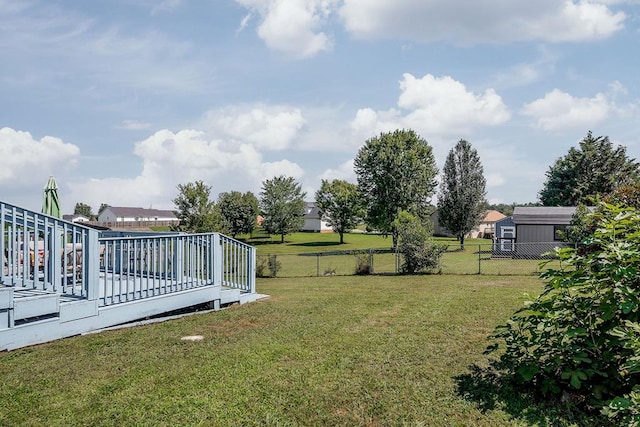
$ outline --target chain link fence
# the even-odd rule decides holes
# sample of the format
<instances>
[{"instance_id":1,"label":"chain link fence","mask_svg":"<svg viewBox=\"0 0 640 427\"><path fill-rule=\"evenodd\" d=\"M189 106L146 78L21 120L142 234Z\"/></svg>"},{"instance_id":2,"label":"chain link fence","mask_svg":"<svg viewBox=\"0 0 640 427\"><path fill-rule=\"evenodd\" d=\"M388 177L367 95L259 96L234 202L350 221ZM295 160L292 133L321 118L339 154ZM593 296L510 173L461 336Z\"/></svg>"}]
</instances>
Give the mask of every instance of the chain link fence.
<instances>
[{"instance_id":1,"label":"chain link fence","mask_svg":"<svg viewBox=\"0 0 640 427\"><path fill-rule=\"evenodd\" d=\"M511 243L507 246L489 243L465 245L462 250L459 244L448 245L440 260L440 265L431 273L442 274L528 275L536 275L547 268L560 268L560 263L553 254L554 248L567 246L561 242L551 243ZM256 268L258 277L314 277L338 275L342 276L364 274L397 274L402 264L402 255L391 250L367 249L365 250L288 254L258 254Z\"/></svg>"}]
</instances>

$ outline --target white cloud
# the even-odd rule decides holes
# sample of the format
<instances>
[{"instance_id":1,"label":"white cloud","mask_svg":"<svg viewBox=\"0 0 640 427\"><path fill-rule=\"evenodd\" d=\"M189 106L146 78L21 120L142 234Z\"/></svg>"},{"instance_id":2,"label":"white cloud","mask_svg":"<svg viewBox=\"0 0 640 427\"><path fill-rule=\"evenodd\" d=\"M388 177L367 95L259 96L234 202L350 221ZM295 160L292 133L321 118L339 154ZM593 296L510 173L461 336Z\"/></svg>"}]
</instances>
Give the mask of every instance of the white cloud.
<instances>
[{"instance_id":1,"label":"white cloud","mask_svg":"<svg viewBox=\"0 0 640 427\"><path fill-rule=\"evenodd\" d=\"M461 137L467 135L477 128L502 124L510 119L510 112L498 94L491 88L479 93L470 92L465 85L448 76L436 77L429 74L418 80L413 75L406 73L400 83L401 93L397 103L401 110L392 109L384 111L375 111L369 108L359 110L351 124L353 132L368 138L378 133L401 128L410 128L415 130L428 140L433 137Z\"/></svg>"},{"instance_id":2,"label":"white cloud","mask_svg":"<svg viewBox=\"0 0 640 427\"><path fill-rule=\"evenodd\" d=\"M320 52L331 50L333 43L331 37L324 32L320 30L337 4L337 0L235 0L239 3L259 15L262 19L257 30L259 36L270 48L291 56L301 58L310 57ZM246 25L246 20L242 19L241 28Z\"/></svg>"},{"instance_id":3,"label":"white cloud","mask_svg":"<svg viewBox=\"0 0 640 427\"><path fill-rule=\"evenodd\" d=\"M543 97L525 105L520 113L535 120L535 126L544 130L553 131L558 131L574 129L586 129L604 121L616 110L616 106L611 102L606 94L598 93L593 98L581 98L575 97L558 89L554 89Z\"/></svg>"},{"instance_id":4,"label":"white cloud","mask_svg":"<svg viewBox=\"0 0 640 427\"><path fill-rule=\"evenodd\" d=\"M76 165L80 154L80 149L75 145L64 142L58 138L46 136L39 140L34 139L30 133L19 131L6 127L0 129L0 184L5 194L10 192L10 188L21 188L41 183L43 187L49 175L55 175Z\"/></svg>"},{"instance_id":5,"label":"white cloud","mask_svg":"<svg viewBox=\"0 0 640 427\"><path fill-rule=\"evenodd\" d=\"M175 9L181 5L182 1L183 0L161 0L160 3L153 7L151 14L154 15L158 13L171 11L171 10Z\"/></svg>"},{"instance_id":6,"label":"white cloud","mask_svg":"<svg viewBox=\"0 0 640 427\"><path fill-rule=\"evenodd\" d=\"M339 165L337 169L328 169L323 172L318 176L318 180L324 179L330 181L337 179L343 180L354 183L357 183L357 178L354 169L354 160L352 159Z\"/></svg>"},{"instance_id":7,"label":"white cloud","mask_svg":"<svg viewBox=\"0 0 640 427\"><path fill-rule=\"evenodd\" d=\"M166 130L161 130L144 140L136 143L134 153L142 159L143 167L139 175L132 178L117 178L93 179L87 182L70 184L71 190L70 200L82 200L92 206L97 206L104 202L112 205L135 206L149 206L173 208L171 201L176 195L176 185L201 180L212 187L212 198L220 192L233 190L258 192L262 181L282 174L299 178L304 175L301 167L290 161L264 162L261 154L251 144L226 144L219 140L208 140L203 132L191 130L182 130L176 133Z\"/></svg>"},{"instance_id":8,"label":"white cloud","mask_svg":"<svg viewBox=\"0 0 640 427\"><path fill-rule=\"evenodd\" d=\"M339 13L347 30L356 37L368 39L399 39L429 42L438 40L463 44L496 43L536 40L552 42L569 42L599 39L607 37L623 28L623 24L626 17L623 12L615 12L608 6L606 1L588 0L573 1L541 0L534 2L519 0L489 0L481 2L471 2L464 0L432 1L415 0L345 0Z\"/></svg>"},{"instance_id":9,"label":"white cloud","mask_svg":"<svg viewBox=\"0 0 640 427\"><path fill-rule=\"evenodd\" d=\"M252 144L258 148L268 150L283 150L290 147L303 128L306 122L300 109L291 107L279 106L263 106L250 107L230 107L216 111L210 111L206 113L202 126L216 136L220 135L235 140Z\"/></svg>"}]
</instances>

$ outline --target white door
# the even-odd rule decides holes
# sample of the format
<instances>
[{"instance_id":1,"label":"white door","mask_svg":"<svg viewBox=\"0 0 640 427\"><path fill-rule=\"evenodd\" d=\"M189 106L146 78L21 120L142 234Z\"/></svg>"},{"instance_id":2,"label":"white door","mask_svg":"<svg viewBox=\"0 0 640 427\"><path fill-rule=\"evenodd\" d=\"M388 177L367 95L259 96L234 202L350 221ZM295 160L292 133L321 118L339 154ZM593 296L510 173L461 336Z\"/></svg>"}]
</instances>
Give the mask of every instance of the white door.
<instances>
[{"instance_id":1,"label":"white door","mask_svg":"<svg viewBox=\"0 0 640 427\"><path fill-rule=\"evenodd\" d=\"M503 227L501 229L500 249L503 251L513 251L514 249L515 227L511 226Z\"/></svg>"}]
</instances>

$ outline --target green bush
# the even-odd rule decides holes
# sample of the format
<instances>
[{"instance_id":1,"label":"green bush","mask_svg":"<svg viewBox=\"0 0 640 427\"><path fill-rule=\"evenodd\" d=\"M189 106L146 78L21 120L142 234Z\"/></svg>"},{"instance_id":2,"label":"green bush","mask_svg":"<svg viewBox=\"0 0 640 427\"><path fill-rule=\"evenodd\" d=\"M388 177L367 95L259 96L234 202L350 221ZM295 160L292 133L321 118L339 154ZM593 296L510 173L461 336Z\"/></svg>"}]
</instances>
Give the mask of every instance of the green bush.
<instances>
[{"instance_id":1,"label":"green bush","mask_svg":"<svg viewBox=\"0 0 640 427\"><path fill-rule=\"evenodd\" d=\"M587 410L599 408L617 423L637 426L640 422L640 389L636 385L640 379L640 253L640 210L606 204L602 204L593 216L596 226L592 235L588 240L590 251L577 251L571 248L557 249L562 268L548 270L541 275L547 284L540 296L516 312L505 325L499 326L492 336L504 341L506 350L500 359L500 364L518 383L531 387L545 395L560 395ZM487 350L491 352L497 348L497 344Z\"/></svg>"},{"instance_id":2,"label":"green bush","mask_svg":"<svg viewBox=\"0 0 640 427\"><path fill-rule=\"evenodd\" d=\"M446 245L433 242L431 229L423 224L418 217L405 211L401 211L397 217L393 224L397 235L397 250L402 256L402 262L400 266L400 273L413 274L418 272L431 271L439 266L441 255L446 251Z\"/></svg>"}]
</instances>

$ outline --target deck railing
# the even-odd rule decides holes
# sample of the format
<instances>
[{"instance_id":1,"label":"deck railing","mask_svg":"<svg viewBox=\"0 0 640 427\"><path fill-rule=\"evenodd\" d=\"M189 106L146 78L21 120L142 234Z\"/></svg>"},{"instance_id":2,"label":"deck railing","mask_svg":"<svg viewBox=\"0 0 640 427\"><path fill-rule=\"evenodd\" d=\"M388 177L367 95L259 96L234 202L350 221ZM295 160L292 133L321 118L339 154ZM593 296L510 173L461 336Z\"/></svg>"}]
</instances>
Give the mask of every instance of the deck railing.
<instances>
[{"instance_id":1,"label":"deck railing","mask_svg":"<svg viewBox=\"0 0 640 427\"><path fill-rule=\"evenodd\" d=\"M124 237L100 237L96 230L0 202L0 218L2 266L0 285L17 286L62 294L83 299L97 300L101 307L207 286L220 286L248 293L255 293L255 248L217 233L199 234L183 234L139 235Z\"/></svg>"},{"instance_id":2,"label":"deck railing","mask_svg":"<svg viewBox=\"0 0 640 427\"><path fill-rule=\"evenodd\" d=\"M98 233L94 230L60 220L54 217L30 211L4 202L0 202L0 229L2 233L0 240L0 256L2 260L0 282L6 286L14 286L58 293L80 298L90 298L90 278L97 275L97 263L92 263L89 254L92 248L97 251Z\"/></svg>"}]
</instances>

